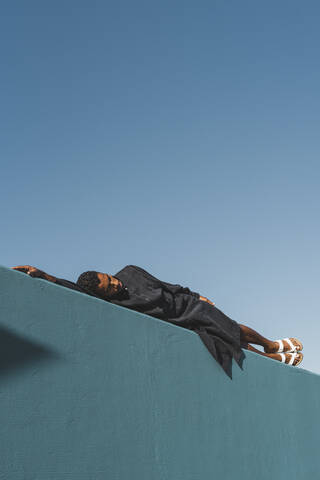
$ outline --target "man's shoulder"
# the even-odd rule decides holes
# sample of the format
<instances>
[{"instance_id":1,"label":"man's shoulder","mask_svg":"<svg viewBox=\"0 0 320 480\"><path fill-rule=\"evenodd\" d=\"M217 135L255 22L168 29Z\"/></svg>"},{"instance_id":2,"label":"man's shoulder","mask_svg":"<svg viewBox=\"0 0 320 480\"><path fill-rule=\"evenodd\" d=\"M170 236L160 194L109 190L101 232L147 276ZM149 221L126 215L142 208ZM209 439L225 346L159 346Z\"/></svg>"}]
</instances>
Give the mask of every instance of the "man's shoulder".
<instances>
[{"instance_id":1,"label":"man's shoulder","mask_svg":"<svg viewBox=\"0 0 320 480\"><path fill-rule=\"evenodd\" d=\"M148 281L154 280L152 281L160 282L159 279L150 274L150 273L141 267L134 265L127 265L121 270L117 273L115 275L116 277L120 276L129 276L139 278L144 278L150 280Z\"/></svg>"},{"instance_id":2,"label":"man's shoulder","mask_svg":"<svg viewBox=\"0 0 320 480\"><path fill-rule=\"evenodd\" d=\"M126 277L126 278L129 277L140 275L142 270L144 270L139 267L134 265L127 265L124 267L114 275L115 277L120 279Z\"/></svg>"},{"instance_id":3,"label":"man's shoulder","mask_svg":"<svg viewBox=\"0 0 320 480\"><path fill-rule=\"evenodd\" d=\"M115 274L116 275L118 275L120 273L131 270L139 269L140 268L134 265L127 265L120 270L120 271Z\"/></svg>"}]
</instances>

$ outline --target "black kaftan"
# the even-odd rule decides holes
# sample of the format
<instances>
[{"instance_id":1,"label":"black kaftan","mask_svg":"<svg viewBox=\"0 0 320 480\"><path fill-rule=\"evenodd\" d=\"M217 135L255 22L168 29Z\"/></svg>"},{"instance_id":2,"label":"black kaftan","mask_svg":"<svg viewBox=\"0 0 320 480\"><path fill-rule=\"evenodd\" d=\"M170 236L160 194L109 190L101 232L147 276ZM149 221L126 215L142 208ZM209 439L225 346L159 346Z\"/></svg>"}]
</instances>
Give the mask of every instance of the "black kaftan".
<instances>
[{"instance_id":1,"label":"black kaftan","mask_svg":"<svg viewBox=\"0 0 320 480\"><path fill-rule=\"evenodd\" d=\"M199 294L179 285L167 283L159 280L140 267L129 265L113 275L123 283L124 287L120 293L108 301L115 304L146 314L193 331L197 333L211 354L222 367L229 377L232 378L232 357L241 368L245 356L240 345L240 328L238 323L228 317L216 307L199 299ZM92 295L82 289L78 284L62 279L57 279L57 283L68 288L74 289Z\"/></svg>"},{"instance_id":2,"label":"black kaftan","mask_svg":"<svg viewBox=\"0 0 320 480\"><path fill-rule=\"evenodd\" d=\"M228 375L232 378L232 357L241 368L245 356L240 346L240 328L238 323L228 317L217 308L204 301L199 300L199 294L191 291L187 288L161 281L139 267L130 265L125 267L115 275L127 289L121 293L118 298L110 301L117 304L191 330L197 333L213 357L217 360Z\"/></svg>"}]
</instances>

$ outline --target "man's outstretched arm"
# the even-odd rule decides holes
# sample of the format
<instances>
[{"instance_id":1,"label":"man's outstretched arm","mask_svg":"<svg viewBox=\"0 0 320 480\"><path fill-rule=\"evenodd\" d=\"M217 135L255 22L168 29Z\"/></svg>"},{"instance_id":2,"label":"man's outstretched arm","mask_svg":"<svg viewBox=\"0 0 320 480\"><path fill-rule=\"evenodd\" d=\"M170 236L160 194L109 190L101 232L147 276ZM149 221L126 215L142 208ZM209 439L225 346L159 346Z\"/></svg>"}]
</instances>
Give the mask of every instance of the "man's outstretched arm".
<instances>
[{"instance_id":1,"label":"man's outstretched arm","mask_svg":"<svg viewBox=\"0 0 320 480\"><path fill-rule=\"evenodd\" d=\"M25 265L23 266L18 266L12 267L12 269L25 273L32 277L44 279L53 283L58 283L58 279L54 276L50 275L43 271L35 267L29 265Z\"/></svg>"},{"instance_id":2,"label":"man's outstretched arm","mask_svg":"<svg viewBox=\"0 0 320 480\"><path fill-rule=\"evenodd\" d=\"M12 267L12 269L25 273L34 278L38 278L43 279L61 286L84 293L88 294L93 295L92 293L88 292L75 283L68 280L63 279L52 276L41 270L35 267L29 265L20 266Z\"/></svg>"}]
</instances>

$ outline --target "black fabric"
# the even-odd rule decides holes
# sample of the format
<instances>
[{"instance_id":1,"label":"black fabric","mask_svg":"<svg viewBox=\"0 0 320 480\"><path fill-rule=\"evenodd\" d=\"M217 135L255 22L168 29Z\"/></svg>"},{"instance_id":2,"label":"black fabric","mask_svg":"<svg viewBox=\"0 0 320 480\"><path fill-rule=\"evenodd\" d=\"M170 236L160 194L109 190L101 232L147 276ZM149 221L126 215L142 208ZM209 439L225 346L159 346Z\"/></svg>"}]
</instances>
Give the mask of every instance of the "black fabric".
<instances>
[{"instance_id":1,"label":"black fabric","mask_svg":"<svg viewBox=\"0 0 320 480\"><path fill-rule=\"evenodd\" d=\"M111 303L126 307L194 331L199 335L204 344L212 355L220 364L229 377L232 378L232 357L241 368L245 356L240 346L240 328L238 323L228 317L216 307L199 299L199 294L191 291L187 288L161 281L140 267L129 265L114 275L123 283L126 288L117 299L111 299Z\"/></svg>"},{"instance_id":2,"label":"black fabric","mask_svg":"<svg viewBox=\"0 0 320 480\"><path fill-rule=\"evenodd\" d=\"M239 324L225 315L222 311L206 302L199 300L199 294L179 285L161 281L140 267L129 265L114 275L123 283L123 290L107 301L160 319L193 331L197 333L211 354L222 367L229 377L232 378L232 357L241 368L245 355L240 346L240 329ZM57 284L94 296L71 281L61 279L57 279Z\"/></svg>"}]
</instances>

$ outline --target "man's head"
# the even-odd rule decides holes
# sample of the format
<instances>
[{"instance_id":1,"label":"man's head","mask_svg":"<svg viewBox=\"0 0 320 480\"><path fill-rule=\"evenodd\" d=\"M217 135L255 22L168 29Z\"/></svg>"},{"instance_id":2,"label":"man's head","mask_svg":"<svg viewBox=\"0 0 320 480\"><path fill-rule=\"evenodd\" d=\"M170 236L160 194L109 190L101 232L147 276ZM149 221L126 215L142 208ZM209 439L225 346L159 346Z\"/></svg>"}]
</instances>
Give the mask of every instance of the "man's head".
<instances>
[{"instance_id":1,"label":"man's head","mask_svg":"<svg viewBox=\"0 0 320 480\"><path fill-rule=\"evenodd\" d=\"M87 271L80 275L77 281L77 285L89 292L105 300L110 299L116 295L122 290L123 286L121 282L116 278L110 275L104 273L93 271Z\"/></svg>"}]
</instances>

